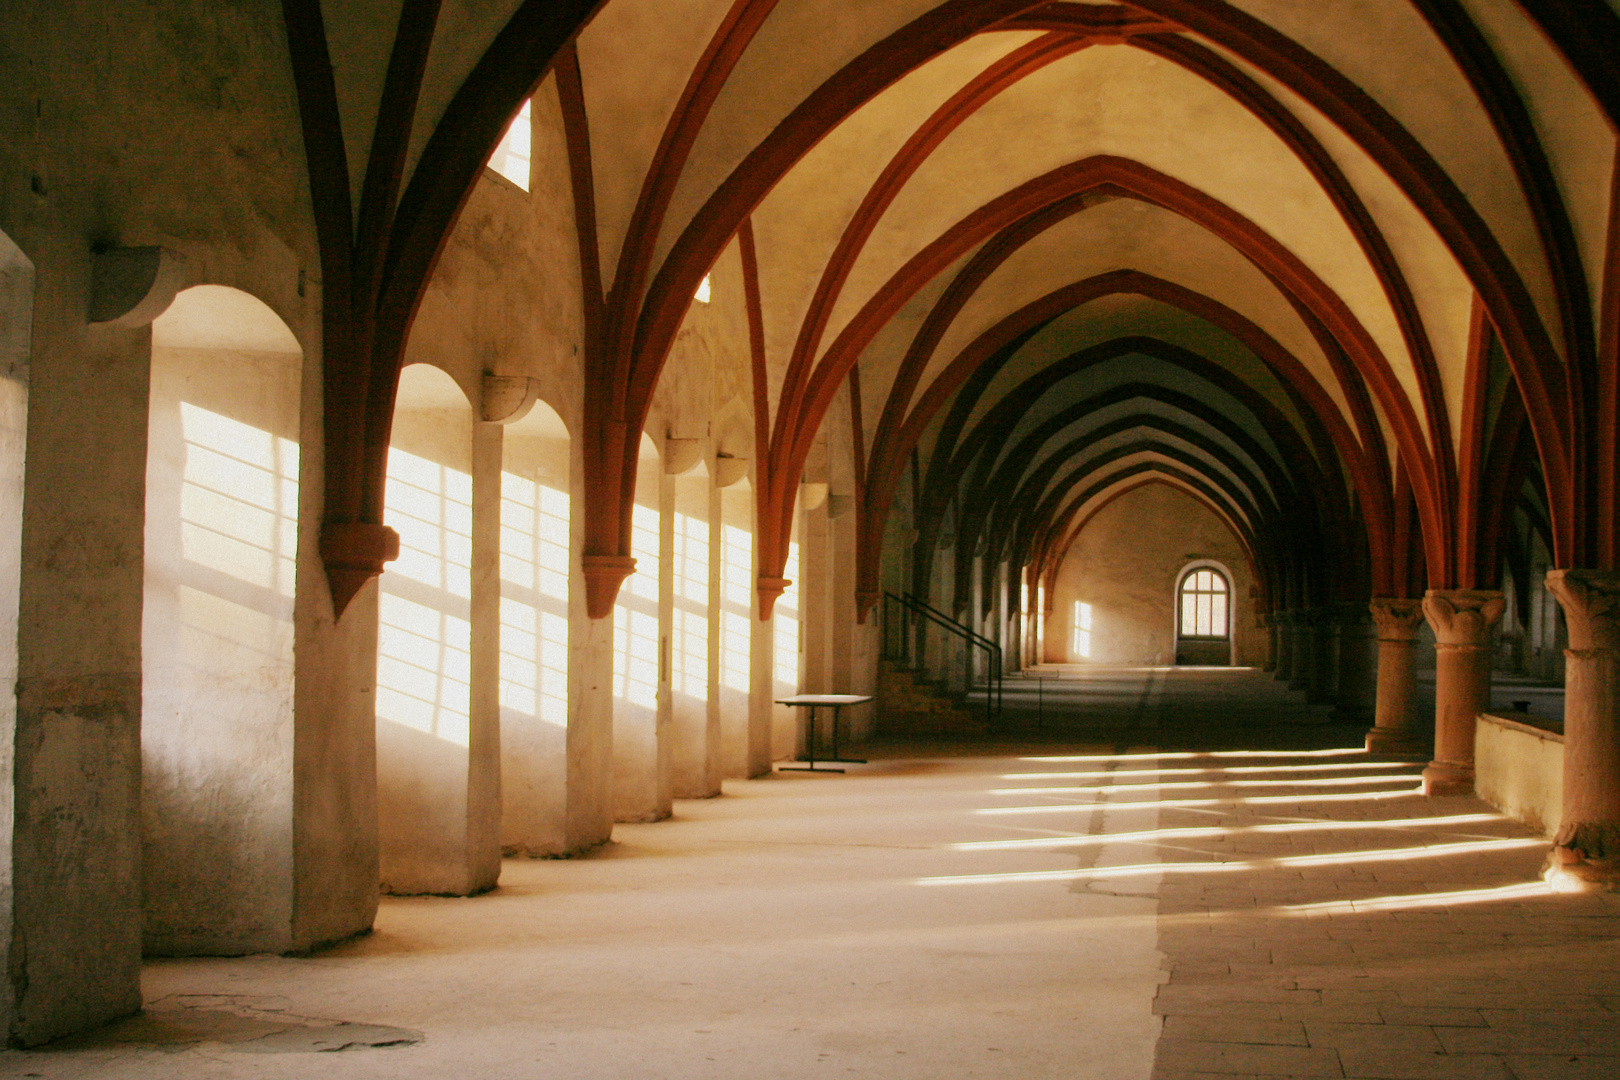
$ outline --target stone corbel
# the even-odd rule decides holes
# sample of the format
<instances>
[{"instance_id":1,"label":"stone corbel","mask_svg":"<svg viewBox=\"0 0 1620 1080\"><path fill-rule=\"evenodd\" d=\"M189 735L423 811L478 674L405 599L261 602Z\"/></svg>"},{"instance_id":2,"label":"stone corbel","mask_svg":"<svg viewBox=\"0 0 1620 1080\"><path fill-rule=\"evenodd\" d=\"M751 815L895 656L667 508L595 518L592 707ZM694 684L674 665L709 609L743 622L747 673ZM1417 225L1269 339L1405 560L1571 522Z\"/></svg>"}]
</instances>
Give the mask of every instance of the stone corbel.
<instances>
[{"instance_id":1,"label":"stone corbel","mask_svg":"<svg viewBox=\"0 0 1620 1080\"><path fill-rule=\"evenodd\" d=\"M826 498L827 513L828 519L837 519L843 517L853 506L854 500L852 495L829 493Z\"/></svg>"},{"instance_id":2,"label":"stone corbel","mask_svg":"<svg viewBox=\"0 0 1620 1080\"><path fill-rule=\"evenodd\" d=\"M792 583L790 579L778 577L759 576L756 585L761 621L771 619L775 602Z\"/></svg>"},{"instance_id":3,"label":"stone corbel","mask_svg":"<svg viewBox=\"0 0 1620 1080\"><path fill-rule=\"evenodd\" d=\"M335 616L340 617L352 599L368 581L381 574L386 563L399 558L400 540L396 531L386 525L361 522L325 522L321 527L320 550L333 600Z\"/></svg>"},{"instance_id":4,"label":"stone corbel","mask_svg":"<svg viewBox=\"0 0 1620 1080\"><path fill-rule=\"evenodd\" d=\"M182 256L165 248L149 247L118 247L96 252L93 256L91 291L87 310L88 322L130 330L147 326L167 309L186 282L186 263Z\"/></svg>"},{"instance_id":5,"label":"stone corbel","mask_svg":"<svg viewBox=\"0 0 1620 1080\"><path fill-rule=\"evenodd\" d=\"M800 504L802 509L808 511L816 510L824 504L828 496L829 490L829 484L822 482L805 482L801 485Z\"/></svg>"},{"instance_id":6,"label":"stone corbel","mask_svg":"<svg viewBox=\"0 0 1620 1080\"><path fill-rule=\"evenodd\" d=\"M664 470L667 475L678 476L686 474L703 461L703 440L692 438L681 438L667 437L664 441Z\"/></svg>"},{"instance_id":7,"label":"stone corbel","mask_svg":"<svg viewBox=\"0 0 1620 1080\"><path fill-rule=\"evenodd\" d=\"M603 619L611 616L615 600L624 580L635 572L636 561L633 557L616 555L585 554L581 558L585 587L588 618Z\"/></svg>"},{"instance_id":8,"label":"stone corbel","mask_svg":"<svg viewBox=\"0 0 1620 1080\"><path fill-rule=\"evenodd\" d=\"M714 463L714 476L716 486L722 488L730 487L745 478L748 472L749 459L736 457L722 453L716 456Z\"/></svg>"},{"instance_id":9,"label":"stone corbel","mask_svg":"<svg viewBox=\"0 0 1620 1080\"><path fill-rule=\"evenodd\" d=\"M485 374L482 381L481 419L485 422L504 424L515 423L527 415L538 399L538 381L524 376L504 376Z\"/></svg>"}]
</instances>

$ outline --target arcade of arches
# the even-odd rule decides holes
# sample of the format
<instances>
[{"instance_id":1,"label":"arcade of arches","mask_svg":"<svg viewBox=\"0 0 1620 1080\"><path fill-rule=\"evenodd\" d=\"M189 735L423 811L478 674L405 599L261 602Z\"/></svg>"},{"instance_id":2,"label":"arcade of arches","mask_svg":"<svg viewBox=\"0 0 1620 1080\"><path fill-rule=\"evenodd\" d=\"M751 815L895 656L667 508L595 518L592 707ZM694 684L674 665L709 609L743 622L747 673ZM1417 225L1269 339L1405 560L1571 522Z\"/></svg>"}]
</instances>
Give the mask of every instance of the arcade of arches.
<instances>
[{"instance_id":1,"label":"arcade of arches","mask_svg":"<svg viewBox=\"0 0 1620 1080\"><path fill-rule=\"evenodd\" d=\"M1252 666L1365 729L1368 750L1423 756L1429 794L1474 791L1476 719L1489 709L1493 672L1564 687L1563 768L1548 879L1563 890L1605 889L1620 875L1620 185L1620 11L1611 0L944 0L105 1L6 5L0 64L0 661L5 673L3 1003L9 1039L35 1045L138 1009L142 956L304 953L368 930L384 893L474 895L495 885L505 856L574 856L803 749L785 694L880 692L886 596L912 595L1000 647L1009 673L1047 663ZM952 637L922 630L907 653L948 675ZM882 708L852 713L853 736L884 732Z\"/></svg>"}]
</instances>

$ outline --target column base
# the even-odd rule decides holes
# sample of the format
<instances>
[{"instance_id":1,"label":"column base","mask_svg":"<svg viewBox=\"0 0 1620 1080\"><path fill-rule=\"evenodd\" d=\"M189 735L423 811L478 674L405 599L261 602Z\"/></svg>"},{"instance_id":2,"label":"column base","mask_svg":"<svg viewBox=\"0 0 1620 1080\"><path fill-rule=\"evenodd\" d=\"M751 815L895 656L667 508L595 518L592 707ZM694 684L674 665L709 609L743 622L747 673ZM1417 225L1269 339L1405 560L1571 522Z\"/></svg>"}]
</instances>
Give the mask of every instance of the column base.
<instances>
[{"instance_id":1,"label":"column base","mask_svg":"<svg viewBox=\"0 0 1620 1080\"><path fill-rule=\"evenodd\" d=\"M1554 840L1544 877L1556 892L1597 892L1620 891L1620 823L1586 821L1562 826Z\"/></svg>"},{"instance_id":2,"label":"column base","mask_svg":"<svg viewBox=\"0 0 1620 1080\"><path fill-rule=\"evenodd\" d=\"M1471 763L1443 762L1437 760L1431 762L1422 773L1423 793L1430 796L1474 794L1474 767Z\"/></svg>"},{"instance_id":3,"label":"column base","mask_svg":"<svg viewBox=\"0 0 1620 1080\"><path fill-rule=\"evenodd\" d=\"M1417 752L1419 748L1417 740L1409 730L1373 727L1365 733L1365 748L1368 752L1388 754L1408 754Z\"/></svg>"},{"instance_id":4,"label":"column base","mask_svg":"<svg viewBox=\"0 0 1620 1080\"><path fill-rule=\"evenodd\" d=\"M1543 878L1555 893L1592 893L1620 891L1620 859L1588 859L1581 853L1568 847L1554 846L1548 858Z\"/></svg>"}]
</instances>

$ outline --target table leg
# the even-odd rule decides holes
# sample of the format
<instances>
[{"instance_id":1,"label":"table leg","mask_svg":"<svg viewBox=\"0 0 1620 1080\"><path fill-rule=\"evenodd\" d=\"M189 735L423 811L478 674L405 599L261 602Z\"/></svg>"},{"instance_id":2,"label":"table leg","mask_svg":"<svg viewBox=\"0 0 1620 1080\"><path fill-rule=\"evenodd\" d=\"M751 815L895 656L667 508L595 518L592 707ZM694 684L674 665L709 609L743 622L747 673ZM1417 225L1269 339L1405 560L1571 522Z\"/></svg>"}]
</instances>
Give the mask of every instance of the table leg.
<instances>
[{"instance_id":1,"label":"table leg","mask_svg":"<svg viewBox=\"0 0 1620 1080\"><path fill-rule=\"evenodd\" d=\"M816 771L832 773L842 773L846 770L833 768L818 768L816 764L816 705L800 706L809 708L808 728L806 734L807 766L780 766L778 771ZM834 707L834 721L836 733L836 707ZM835 747L833 760L837 760Z\"/></svg>"},{"instance_id":2,"label":"table leg","mask_svg":"<svg viewBox=\"0 0 1620 1080\"><path fill-rule=\"evenodd\" d=\"M833 711L832 724L832 757L827 760L843 763L866 763L866 759L847 759L839 756L838 729L838 721L842 706L835 705L831 707Z\"/></svg>"}]
</instances>

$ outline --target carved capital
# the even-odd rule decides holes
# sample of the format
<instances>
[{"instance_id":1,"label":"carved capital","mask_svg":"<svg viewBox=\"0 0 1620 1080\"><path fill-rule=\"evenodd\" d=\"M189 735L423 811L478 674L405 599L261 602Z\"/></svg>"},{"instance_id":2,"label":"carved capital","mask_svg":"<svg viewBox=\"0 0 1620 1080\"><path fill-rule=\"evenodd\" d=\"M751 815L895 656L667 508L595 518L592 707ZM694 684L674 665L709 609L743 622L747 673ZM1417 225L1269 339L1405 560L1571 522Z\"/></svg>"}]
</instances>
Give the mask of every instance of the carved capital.
<instances>
[{"instance_id":1,"label":"carved capital","mask_svg":"<svg viewBox=\"0 0 1620 1080\"><path fill-rule=\"evenodd\" d=\"M1505 608L1505 601L1502 592L1490 590L1432 590L1427 590L1423 603L1423 611L1436 636L1437 646L1443 648L1484 648L1489 646L1491 635Z\"/></svg>"},{"instance_id":2,"label":"carved capital","mask_svg":"<svg viewBox=\"0 0 1620 1080\"><path fill-rule=\"evenodd\" d=\"M586 587L587 615L594 620L610 617L619 590L624 580L635 572L636 560L630 556L586 554L581 557L583 575Z\"/></svg>"},{"instance_id":3,"label":"carved capital","mask_svg":"<svg viewBox=\"0 0 1620 1080\"><path fill-rule=\"evenodd\" d=\"M1565 613L1568 630L1568 645L1571 650L1620 650L1620 572L1571 569L1556 569L1548 572L1545 585L1558 599Z\"/></svg>"},{"instance_id":4,"label":"carved capital","mask_svg":"<svg viewBox=\"0 0 1620 1080\"><path fill-rule=\"evenodd\" d=\"M332 595L335 617L340 617L352 599L368 581L382 573L385 563L399 558L400 540L396 531L386 525L362 522L324 522L321 528L320 550Z\"/></svg>"},{"instance_id":5,"label":"carved capital","mask_svg":"<svg viewBox=\"0 0 1620 1080\"><path fill-rule=\"evenodd\" d=\"M1373 598L1367 607L1377 627L1379 640L1416 642L1424 617L1423 604L1421 600L1394 598Z\"/></svg>"}]
</instances>

